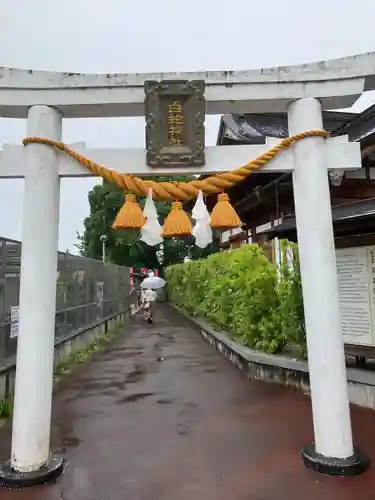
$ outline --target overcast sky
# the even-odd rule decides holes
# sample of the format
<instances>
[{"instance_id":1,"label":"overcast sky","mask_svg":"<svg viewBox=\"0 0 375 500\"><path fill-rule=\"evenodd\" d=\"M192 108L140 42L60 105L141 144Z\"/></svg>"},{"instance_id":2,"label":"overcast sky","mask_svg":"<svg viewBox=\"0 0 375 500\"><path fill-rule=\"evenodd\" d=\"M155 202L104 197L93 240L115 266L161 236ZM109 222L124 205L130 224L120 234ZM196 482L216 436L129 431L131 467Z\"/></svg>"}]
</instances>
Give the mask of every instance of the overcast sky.
<instances>
[{"instance_id":1,"label":"overcast sky","mask_svg":"<svg viewBox=\"0 0 375 500\"><path fill-rule=\"evenodd\" d=\"M232 2L221 0L190 0L184 3L173 0L140 0L133 2L121 0L0 0L0 66L75 72L143 72L236 69L253 69L282 65L287 65L346 56L375 50L375 4L367 0L349 0L302 2L298 0L270 0L262 2L239 0ZM102 120L64 120L63 140L69 142L85 141L89 147L142 147L144 143L144 119L106 119ZM95 179L63 180L61 197L59 246L61 250L72 249L76 239L76 230L81 232L83 219L88 213L87 192L96 183ZM21 240L23 181L1 181L0 185L0 235ZM0 118L0 142L20 142L25 134L25 121ZM215 142L218 129L218 117L209 117L207 125L208 145ZM361 98L351 110L359 112L375 102L375 93L368 93Z\"/></svg>"}]
</instances>

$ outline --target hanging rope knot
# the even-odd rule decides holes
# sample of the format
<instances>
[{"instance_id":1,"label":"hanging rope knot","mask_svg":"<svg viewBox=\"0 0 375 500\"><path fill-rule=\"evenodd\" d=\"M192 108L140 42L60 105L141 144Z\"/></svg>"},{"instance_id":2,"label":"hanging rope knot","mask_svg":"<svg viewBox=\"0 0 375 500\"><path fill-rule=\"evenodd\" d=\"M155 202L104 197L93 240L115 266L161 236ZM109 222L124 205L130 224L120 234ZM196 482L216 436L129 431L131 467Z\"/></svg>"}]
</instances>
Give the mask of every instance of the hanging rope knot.
<instances>
[{"instance_id":1,"label":"hanging rope knot","mask_svg":"<svg viewBox=\"0 0 375 500\"><path fill-rule=\"evenodd\" d=\"M192 233L192 225L189 217L183 209L181 201L176 201L172 203L171 210L164 222L162 237L179 237L190 236Z\"/></svg>"},{"instance_id":2,"label":"hanging rope knot","mask_svg":"<svg viewBox=\"0 0 375 500\"><path fill-rule=\"evenodd\" d=\"M131 194L127 194L125 198L125 202L117 215L116 219L112 225L112 229L138 229L142 228L146 221L146 219L144 216L135 196L136 195Z\"/></svg>"},{"instance_id":3,"label":"hanging rope knot","mask_svg":"<svg viewBox=\"0 0 375 500\"><path fill-rule=\"evenodd\" d=\"M182 203L178 201L172 203L172 210L182 210Z\"/></svg>"},{"instance_id":4,"label":"hanging rope knot","mask_svg":"<svg viewBox=\"0 0 375 500\"><path fill-rule=\"evenodd\" d=\"M229 229L237 228L241 225L241 221L235 210L230 203L229 196L227 193L222 193L218 195L218 200L212 211L211 215L210 222L211 227L221 231L225 231Z\"/></svg>"}]
</instances>

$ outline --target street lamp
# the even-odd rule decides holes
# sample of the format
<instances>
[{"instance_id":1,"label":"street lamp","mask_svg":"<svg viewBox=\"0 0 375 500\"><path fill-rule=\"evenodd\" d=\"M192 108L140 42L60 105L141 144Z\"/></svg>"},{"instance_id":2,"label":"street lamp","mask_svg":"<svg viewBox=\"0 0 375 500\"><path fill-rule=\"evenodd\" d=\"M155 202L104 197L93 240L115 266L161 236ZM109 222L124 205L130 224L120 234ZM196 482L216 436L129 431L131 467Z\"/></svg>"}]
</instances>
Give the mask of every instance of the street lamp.
<instances>
[{"instance_id":1,"label":"street lamp","mask_svg":"<svg viewBox=\"0 0 375 500\"><path fill-rule=\"evenodd\" d=\"M106 245L108 238L106 235L102 235L100 236L100 240L102 243L102 261L104 265L106 262Z\"/></svg>"}]
</instances>

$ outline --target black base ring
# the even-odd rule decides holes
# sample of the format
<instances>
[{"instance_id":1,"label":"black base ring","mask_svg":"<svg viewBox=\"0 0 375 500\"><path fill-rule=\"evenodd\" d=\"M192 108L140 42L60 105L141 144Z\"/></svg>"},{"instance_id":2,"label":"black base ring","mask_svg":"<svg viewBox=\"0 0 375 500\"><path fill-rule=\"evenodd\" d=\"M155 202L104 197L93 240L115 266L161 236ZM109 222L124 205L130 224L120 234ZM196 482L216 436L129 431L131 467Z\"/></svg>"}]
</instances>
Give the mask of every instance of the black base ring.
<instances>
[{"instance_id":1,"label":"black base ring","mask_svg":"<svg viewBox=\"0 0 375 500\"><path fill-rule=\"evenodd\" d=\"M23 473L16 471L11 467L9 461L1 466L0 467L0 486L8 488L17 488L17 489L39 485L45 484L55 480L61 475L64 465L64 461L62 457L51 455L46 464L39 469L35 471Z\"/></svg>"},{"instance_id":2,"label":"black base ring","mask_svg":"<svg viewBox=\"0 0 375 500\"><path fill-rule=\"evenodd\" d=\"M303 448L301 451L302 456L305 466L323 474L338 476L355 476L364 473L368 468L370 464L370 460L364 453L357 449L354 450L354 454L347 458L343 458L327 457L316 452L314 445L310 445Z\"/></svg>"}]
</instances>

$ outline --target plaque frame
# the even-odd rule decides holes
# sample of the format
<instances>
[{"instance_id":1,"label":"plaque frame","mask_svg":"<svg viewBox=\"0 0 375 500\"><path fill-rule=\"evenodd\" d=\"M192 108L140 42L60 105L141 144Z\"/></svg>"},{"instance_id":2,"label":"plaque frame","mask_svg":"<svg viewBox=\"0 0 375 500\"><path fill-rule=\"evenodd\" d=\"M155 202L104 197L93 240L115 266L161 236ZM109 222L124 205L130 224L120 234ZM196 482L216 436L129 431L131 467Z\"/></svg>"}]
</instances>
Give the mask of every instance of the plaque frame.
<instances>
[{"instance_id":1,"label":"plaque frame","mask_svg":"<svg viewBox=\"0 0 375 500\"><path fill-rule=\"evenodd\" d=\"M205 100L204 96L205 88L205 80L176 80L152 81L144 81L145 99L146 164L150 167L174 167L203 166L205 162ZM174 104L181 103L184 129L183 134L184 139L182 145L173 145L167 143L168 133L168 102Z\"/></svg>"}]
</instances>

